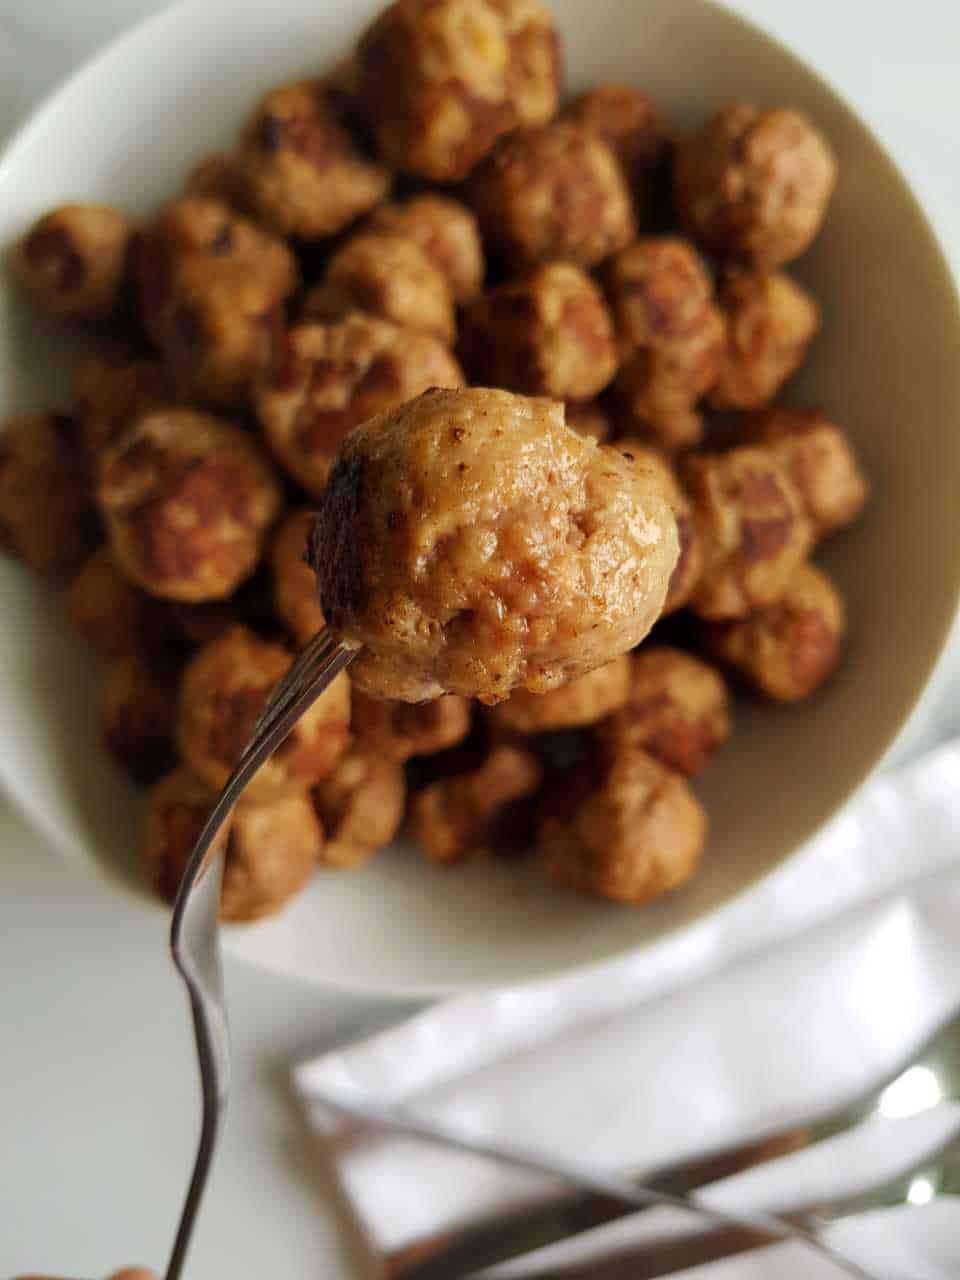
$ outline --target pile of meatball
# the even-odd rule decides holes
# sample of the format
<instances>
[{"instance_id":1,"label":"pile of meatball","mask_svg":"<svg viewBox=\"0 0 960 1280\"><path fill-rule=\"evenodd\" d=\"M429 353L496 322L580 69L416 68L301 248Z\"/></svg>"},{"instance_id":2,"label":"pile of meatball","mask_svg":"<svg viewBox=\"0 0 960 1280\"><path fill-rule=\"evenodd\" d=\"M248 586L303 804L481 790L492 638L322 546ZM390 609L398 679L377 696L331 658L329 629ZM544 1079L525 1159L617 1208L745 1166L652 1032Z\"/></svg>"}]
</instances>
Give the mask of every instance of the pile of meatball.
<instances>
[{"instance_id":1,"label":"pile of meatball","mask_svg":"<svg viewBox=\"0 0 960 1280\"><path fill-rule=\"evenodd\" d=\"M304 548L338 448L354 428L435 388L496 388L543 403L603 457L645 468L668 497L680 545L660 623L637 649L541 693L523 689L488 707L454 692L420 702L391 700L341 674L256 777L226 830L222 916L239 922L279 910L318 868L360 868L406 828L433 864L532 853L553 883L616 901L640 905L689 878L706 842L707 818L690 784L730 736L730 680L775 704L809 698L838 667L845 627L842 595L810 557L821 541L851 525L866 499L866 483L843 427L818 407L784 404L780 395L819 330L819 304L786 270L818 234L836 178L835 157L815 123L797 111L738 102L722 106L693 133L678 134L664 109L635 87L603 84L564 98L562 47L549 13L533 0L395 0L363 34L352 57L327 75L272 89L255 108L229 151L203 159L169 203L142 219L102 205L64 205L39 218L12 252L12 268L39 309L100 336L102 349L75 369L73 405L8 420L0 444L0 537L33 570L65 580L68 621L106 662L101 732L107 752L147 792L143 860L151 885L172 900L195 838L273 687L325 620Z\"/></svg>"}]
</instances>

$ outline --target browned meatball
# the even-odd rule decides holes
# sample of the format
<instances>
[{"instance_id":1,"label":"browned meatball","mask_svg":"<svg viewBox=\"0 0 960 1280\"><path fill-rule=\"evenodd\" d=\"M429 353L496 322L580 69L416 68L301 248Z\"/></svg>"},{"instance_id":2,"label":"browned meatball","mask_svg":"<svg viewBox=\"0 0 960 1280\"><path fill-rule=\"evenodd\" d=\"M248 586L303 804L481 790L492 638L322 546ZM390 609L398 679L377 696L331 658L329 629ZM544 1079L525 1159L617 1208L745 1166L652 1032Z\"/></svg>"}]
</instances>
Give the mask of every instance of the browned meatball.
<instances>
[{"instance_id":1,"label":"browned meatball","mask_svg":"<svg viewBox=\"0 0 960 1280\"><path fill-rule=\"evenodd\" d=\"M175 766L176 758L173 736L176 701L177 673L171 665L148 660L142 653L132 652L117 659L107 674L102 703L102 734L105 747L114 759L135 782L144 786L154 783Z\"/></svg>"},{"instance_id":2,"label":"browned meatball","mask_svg":"<svg viewBox=\"0 0 960 1280\"><path fill-rule=\"evenodd\" d=\"M96 521L90 504L88 476L76 440L76 424L70 416L49 411L9 418L0 430L0 546L40 572L56 575L72 572L89 553L96 539Z\"/></svg>"},{"instance_id":3,"label":"browned meatball","mask_svg":"<svg viewBox=\"0 0 960 1280\"><path fill-rule=\"evenodd\" d=\"M394 167L438 181L460 180L485 156L500 135L518 126L541 125L556 112L561 74L559 42L549 13L533 0L395 0L362 36L358 51L359 99L385 160Z\"/></svg>"},{"instance_id":4,"label":"browned meatball","mask_svg":"<svg viewBox=\"0 0 960 1280\"><path fill-rule=\"evenodd\" d=\"M740 672L755 689L776 702L799 701L809 696L837 669L841 656L841 643L845 628L845 612L842 597L825 573L806 562L796 569L778 603L741 621L712 624L707 630L706 641L710 654Z\"/></svg>"},{"instance_id":5,"label":"browned meatball","mask_svg":"<svg viewBox=\"0 0 960 1280\"><path fill-rule=\"evenodd\" d=\"M280 494L273 474L249 434L214 417L189 409L169 409L143 415L102 455L98 500L108 528L113 556L126 575L153 595L190 602L225 598L251 573L259 559L266 531L280 507Z\"/></svg>"},{"instance_id":6,"label":"browned meatball","mask_svg":"<svg viewBox=\"0 0 960 1280\"><path fill-rule=\"evenodd\" d=\"M677 772L690 777L701 772L730 734L729 700L725 682L715 669L685 652L665 646L642 647L630 660L627 695L623 706L597 727L600 739L614 753L627 749L643 750Z\"/></svg>"},{"instance_id":7,"label":"browned meatball","mask_svg":"<svg viewBox=\"0 0 960 1280\"><path fill-rule=\"evenodd\" d=\"M251 381L268 357L271 334L282 321L282 304L297 282L295 259L285 245L216 199L183 198L168 206L143 234L135 254L143 323L163 357L170 378L179 394L227 407L244 403Z\"/></svg>"},{"instance_id":8,"label":"browned meatball","mask_svg":"<svg viewBox=\"0 0 960 1280\"><path fill-rule=\"evenodd\" d=\"M764 109L748 103L733 103L719 108L699 131L679 141L674 162L674 196L677 213L686 230L713 254L771 268L796 258L810 244L820 228L836 179L836 162L828 141L803 113L785 109Z\"/></svg>"},{"instance_id":9,"label":"browned meatball","mask_svg":"<svg viewBox=\"0 0 960 1280\"><path fill-rule=\"evenodd\" d=\"M304 302L303 315L304 319L339 320L354 310L381 317L403 328L428 334L448 344L453 341L456 329L453 299L448 281L414 241L397 234L369 230L353 236L330 260L322 283L309 292Z\"/></svg>"},{"instance_id":10,"label":"browned meatball","mask_svg":"<svg viewBox=\"0 0 960 1280\"><path fill-rule=\"evenodd\" d=\"M602 753L580 771L542 821L538 838L542 861L547 876L564 886L611 900L640 905L684 883L694 871L705 842L707 817L685 779L639 749L625 748L615 753Z\"/></svg>"},{"instance_id":11,"label":"browned meatball","mask_svg":"<svg viewBox=\"0 0 960 1280\"><path fill-rule=\"evenodd\" d=\"M238 168L235 155L226 153L212 153L201 160L189 174L184 184L184 192L186 196L217 200L238 208L241 201L241 192Z\"/></svg>"},{"instance_id":12,"label":"browned meatball","mask_svg":"<svg viewBox=\"0 0 960 1280\"><path fill-rule=\"evenodd\" d=\"M276 912L307 883L319 859L323 843L322 828L306 793L276 797L266 804L243 804L234 810L217 839L226 848L220 911L223 919L230 921L253 920ZM178 769L159 782L149 793L145 825L144 858L148 876L162 897L173 902L191 853L216 797L214 793L185 769Z\"/></svg>"},{"instance_id":13,"label":"browned meatball","mask_svg":"<svg viewBox=\"0 0 960 1280\"><path fill-rule=\"evenodd\" d=\"M102 657L113 659L131 653L144 642L151 619L151 603L117 567L109 548L102 547L87 559L69 586L66 596L67 617L74 627Z\"/></svg>"},{"instance_id":14,"label":"browned meatball","mask_svg":"<svg viewBox=\"0 0 960 1280\"><path fill-rule=\"evenodd\" d=\"M630 680L630 660L625 654L544 694L536 694L520 689L493 710L491 716L494 723L502 728L528 734L560 729L581 727L593 724L622 706L628 696Z\"/></svg>"},{"instance_id":15,"label":"browned meatball","mask_svg":"<svg viewBox=\"0 0 960 1280\"><path fill-rule=\"evenodd\" d=\"M453 691L495 704L519 686L541 693L615 658L639 642L659 615L678 552L676 522L659 481L615 452L567 429L560 403L477 388L460 391L433 391L360 427L343 443L320 503L310 551L328 624L349 647L365 646L351 668L351 679L365 693L415 702Z\"/></svg>"},{"instance_id":16,"label":"browned meatball","mask_svg":"<svg viewBox=\"0 0 960 1280\"><path fill-rule=\"evenodd\" d=\"M382 411L395 407L434 386L457 387L464 384L463 373L447 347L433 336L402 329L372 316L353 313L337 324L302 324L289 330L276 344L271 364L258 383L255 395L257 412L271 447L289 474L311 494L321 494L337 446L354 427Z\"/></svg>"},{"instance_id":17,"label":"browned meatball","mask_svg":"<svg viewBox=\"0 0 960 1280\"><path fill-rule=\"evenodd\" d=\"M516 133L507 138L471 178L470 197L490 251L516 271L558 258L589 268L628 245L636 231L632 202L617 160L607 143L589 128L567 121Z\"/></svg>"},{"instance_id":18,"label":"browned meatball","mask_svg":"<svg viewBox=\"0 0 960 1280\"><path fill-rule=\"evenodd\" d=\"M702 420L695 406L718 377L724 350L724 319L714 301L712 283L697 253L687 242L675 237L644 237L616 256L607 269L607 284L620 350L620 369L616 385L628 417L630 434L644 434L667 449L696 445L702 436Z\"/></svg>"},{"instance_id":19,"label":"browned meatball","mask_svg":"<svg viewBox=\"0 0 960 1280\"><path fill-rule=\"evenodd\" d=\"M342 124L334 99L319 81L303 81L272 90L262 99L244 130L235 161L241 197L255 218L280 235L311 239L336 233L384 199L390 187L391 175L387 169L362 154Z\"/></svg>"},{"instance_id":20,"label":"browned meatball","mask_svg":"<svg viewBox=\"0 0 960 1280\"><path fill-rule=\"evenodd\" d=\"M613 425L607 411L597 403L573 404L567 407L566 422L568 426L582 436L592 438L599 443L606 443L613 433Z\"/></svg>"},{"instance_id":21,"label":"browned meatball","mask_svg":"<svg viewBox=\"0 0 960 1280\"><path fill-rule=\"evenodd\" d=\"M617 356L612 321L600 290L580 268L568 263L549 263L486 294L464 314L459 348L472 382L533 395L544 395L563 400L584 401L595 397L610 381L616 372Z\"/></svg>"},{"instance_id":22,"label":"browned meatball","mask_svg":"<svg viewBox=\"0 0 960 1280\"><path fill-rule=\"evenodd\" d=\"M649 184L669 152L671 141L671 128L666 114L643 92L631 86L621 85L601 85L588 90L575 97L565 109L564 116L593 129L609 144L619 160L629 187L642 208L646 203Z\"/></svg>"},{"instance_id":23,"label":"browned meatball","mask_svg":"<svg viewBox=\"0 0 960 1280\"><path fill-rule=\"evenodd\" d=\"M747 436L769 447L788 469L817 537L825 536L852 523L862 508L868 496L868 486L851 445L843 431L818 410L775 407L750 416L743 425Z\"/></svg>"},{"instance_id":24,"label":"browned meatball","mask_svg":"<svg viewBox=\"0 0 960 1280\"><path fill-rule=\"evenodd\" d=\"M471 726L470 704L466 698L451 694L420 703L389 701L368 697L354 688L352 698L351 728L358 745L383 757L402 763L414 756L428 756L455 746L466 738Z\"/></svg>"},{"instance_id":25,"label":"browned meatball","mask_svg":"<svg viewBox=\"0 0 960 1280\"><path fill-rule=\"evenodd\" d=\"M393 760L382 757L378 752L357 748L347 752L313 791L312 798L327 836L321 857L323 865L347 869L363 866L378 850L392 842L403 821L406 793L403 768Z\"/></svg>"},{"instance_id":26,"label":"browned meatball","mask_svg":"<svg viewBox=\"0 0 960 1280\"><path fill-rule=\"evenodd\" d=\"M130 422L143 413L170 403L174 397L162 364L158 360L113 354L104 356L93 356L81 362L74 376L74 413L79 441L92 465L107 445L112 444Z\"/></svg>"},{"instance_id":27,"label":"browned meatball","mask_svg":"<svg viewBox=\"0 0 960 1280\"><path fill-rule=\"evenodd\" d=\"M682 474L690 495L704 551L704 567L690 604L702 618L714 620L744 617L759 608L775 603L783 594L792 575L809 551L814 537L800 497L785 466L766 448L744 446L719 455L704 455L688 459Z\"/></svg>"},{"instance_id":28,"label":"browned meatball","mask_svg":"<svg viewBox=\"0 0 960 1280\"><path fill-rule=\"evenodd\" d=\"M483 248L476 220L472 212L458 201L440 195L424 194L402 203L385 205L373 212L370 222L371 229L412 239L447 281L456 304L466 305L473 301L481 292L485 271Z\"/></svg>"},{"instance_id":29,"label":"browned meatball","mask_svg":"<svg viewBox=\"0 0 960 1280\"><path fill-rule=\"evenodd\" d=\"M767 404L802 363L809 345L819 326L819 307L812 297L782 272L764 273L730 269L721 281L718 299L726 319L726 345L719 377L710 391L710 403L717 409L752 408Z\"/></svg>"},{"instance_id":30,"label":"browned meatball","mask_svg":"<svg viewBox=\"0 0 960 1280\"><path fill-rule=\"evenodd\" d=\"M180 691L177 737L183 759L195 774L214 788L222 789L248 740L271 691L291 666L292 656L281 646L265 643L244 626L234 626L200 650L187 666ZM349 745L350 689L346 677L337 678L299 720L290 735L252 779L246 794L261 801L287 791L310 788L330 770Z\"/></svg>"},{"instance_id":31,"label":"browned meatball","mask_svg":"<svg viewBox=\"0 0 960 1280\"><path fill-rule=\"evenodd\" d=\"M76 320L103 320L118 311L123 301L132 224L125 215L107 205L65 205L46 214L33 225L17 249L13 263L17 275L42 307L53 315Z\"/></svg>"},{"instance_id":32,"label":"browned meatball","mask_svg":"<svg viewBox=\"0 0 960 1280\"><path fill-rule=\"evenodd\" d=\"M301 509L287 516L274 535L270 557L273 580L273 597L276 613L299 646L308 643L324 625L315 575L305 560L309 532L314 520L314 514L308 509Z\"/></svg>"},{"instance_id":33,"label":"browned meatball","mask_svg":"<svg viewBox=\"0 0 960 1280\"><path fill-rule=\"evenodd\" d=\"M477 770L433 782L412 796L408 819L410 832L423 848L428 858L434 863L451 863L479 853L497 852L512 843L511 825L527 816L516 812L523 801L535 793L542 779L542 766L533 753L513 744L495 745Z\"/></svg>"}]
</instances>

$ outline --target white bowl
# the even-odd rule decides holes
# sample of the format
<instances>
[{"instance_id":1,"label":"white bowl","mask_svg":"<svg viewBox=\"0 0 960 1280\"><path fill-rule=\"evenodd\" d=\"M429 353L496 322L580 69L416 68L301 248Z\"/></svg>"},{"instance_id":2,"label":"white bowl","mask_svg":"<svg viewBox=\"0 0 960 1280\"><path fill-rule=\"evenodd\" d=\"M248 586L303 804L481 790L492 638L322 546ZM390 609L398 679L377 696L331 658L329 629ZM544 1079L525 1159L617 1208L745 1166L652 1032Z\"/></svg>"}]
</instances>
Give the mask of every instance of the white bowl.
<instances>
[{"instance_id":1,"label":"white bowl","mask_svg":"<svg viewBox=\"0 0 960 1280\"><path fill-rule=\"evenodd\" d=\"M825 129L839 156L841 177L824 232L796 271L824 305L824 332L792 394L823 403L851 432L873 484L873 501L858 528L829 546L824 556L850 602L847 664L820 697L791 711L738 707L734 739L702 781L713 830L701 871L687 888L644 910L612 907L544 888L533 867L474 865L440 874L403 849L383 855L362 873L318 873L308 890L275 920L227 931L229 950L269 969L339 986L408 995L530 980L644 946L697 920L780 864L841 806L894 739L928 679L955 612L960 581L960 322L951 278L928 225L901 176L856 115L806 67L752 26L703 0L553 0L566 43L570 88L603 81L632 81L666 104L683 126L735 96L803 108ZM380 0L276 0L270 5L210 0L167 10L112 46L64 86L25 126L0 161L0 245L12 242L38 213L65 200L100 200L143 211L174 191L193 162L230 139L256 96L274 83L322 70L342 55ZM0 777L18 804L71 862L104 871L129 892L143 892L136 872L139 800L96 747L99 670L65 626L57 595L5 559L0 574L5 621L0 630L0 703L5 718ZM49 403L66 389L61 358L77 343L27 310L4 283L0 316L0 377L5 411Z\"/></svg>"}]
</instances>

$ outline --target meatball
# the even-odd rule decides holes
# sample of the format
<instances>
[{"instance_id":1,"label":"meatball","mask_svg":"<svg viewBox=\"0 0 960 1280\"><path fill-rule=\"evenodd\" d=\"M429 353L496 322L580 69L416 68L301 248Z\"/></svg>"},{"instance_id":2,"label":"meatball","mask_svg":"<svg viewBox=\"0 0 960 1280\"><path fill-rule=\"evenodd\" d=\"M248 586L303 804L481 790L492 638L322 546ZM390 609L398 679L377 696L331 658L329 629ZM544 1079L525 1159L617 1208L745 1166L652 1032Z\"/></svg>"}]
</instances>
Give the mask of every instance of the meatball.
<instances>
[{"instance_id":1,"label":"meatball","mask_svg":"<svg viewBox=\"0 0 960 1280\"><path fill-rule=\"evenodd\" d=\"M626 654L617 658L544 694L536 694L520 689L493 710L491 716L494 724L502 728L528 734L560 729L582 727L595 723L622 706L628 696L630 679L630 660Z\"/></svg>"},{"instance_id":2,"label":"meatball","mask_svg":"<svg viewBox=\"0 0 960 1280\"><path fill-rule=\"evenodd\" d=\"M868 486L851 445L843 431L818 410L779 407L762 411L748 417L744 425L746 436L768 447L788 469L816 536L823 537L852 523L862 508L868 496Z\"/></svg>"},{"instance_id":3,"label":"meatball","mask_svg":"<svg viewBox=\"0 0 960 1280\"><path fill-rule=\"evenodd\" d=\"M403 769L399 764L375 752L360 748L348 751L313 791L312 799L327 836L321 857L323 865L347 869L360 867L378 851L392 841L403 821L406 793Z\"/></svg>"},{"instance_id":4,"label":"meatball","mask_svg":"<svg viewBox=\"0 0 960 1280\"><path fill-rule=\"evenodd\" d=\"M304 319L339 320L355 310L379 316L403 328L428 334L448 344L454 340L456 330L453 298L446 278L414 241L397 234L369 230L355 235L330 258L322 283L310 291L304 301L303 315Z\"/></svg>"},{"instance_id":5,"label":"meatball","mask_svg":"<svg viewBox=\"0 0 960 1280\"><path fill-rule=\"evenodd\" d=\"M591 268L632 241L636 228L631 198L617 160L607 143L589 128L567 121L512 134L474 174L470 184L471 200L490 251L511 268L518 271L556 258Z\"/></svg>"},{"instance_id":6,"label":"meatball","mask_svg":"<svg viewBox=\"0 0 960 1280\"><path fill-rule=\"evenodd\" d=\"M806 563L796 569L778 603L741 621L711 624L707 629L706 641L710 654L737 671L759 692L780 703L805 699L832 674L839 664L845 623L843 600L833 583L820 569Z\"/></svg>"},{"instance_id":7,"label":"meatball","mask_svg":"<svg viewBox=\"0 0 960 1280\"><path fill-rule=\"evenodd\" d=\"M275 478L250 436L239 428L192 409L168 409L142 415L101 457L98 499L107 526L114 559L131 580L156 596L190 602L225 598L252 572L259 558L266 531L280 507L280 495Z\"/></svg>"},{"instance_id":8,"label":"meatball","mask_svg":"<svg viewBox=\"0 0 960 1280\"><path fill-rule=\"evenodd\" d=\"M678 552L676 523L660 482L613 451L567 429L560 403L477 388L460 391L435 390L358 428L342 445L318 509L310 556L320 580L322 606L329 625L349 647L365 647L352 665L351 678L364 693L416 702L451 691L495 704L519 686L541 693L609 661L639 642L659 615Z\"/></svg>"},{"instance_id":9,"label":"meatball","mask_svg":"<svg viewBox=\"0 0 960 1280\"><path fill-rule=\"evenodd\" d=\"M337 324L302 324L289 330L276 347L269 367L257 384L255 405L269 443L288 473L313 496L322 492L337 446L354 427L382 411L395 407L433 386L460 387L464 381L461 369L447 347L431 335L404 330L375 317L353 313Z\"/></svg>"},{"instance_id":10,"label":"meatball","mask_svg":"<svg viewBox=\"0 0 960 1280\"><path fill-rule=\"evenodd\" d=\"M146 639L152 619L151 603L117 567L109 548L102 547L87 559L69 586L66 596L67 617L77 632L103 657L113 659L129 654L138 648Z\"/></svg>"},{"instance_id":11,"label":"meatball","mask_svg":"<svg viewBox=\"0 0 960 1280\"><path fill-rule=\"evenodd\" d=\"M691 606L699 616L711 620L745 617L757 609L775 603L784 592L793 573L809 552L813 539L811 525L804 512L803 503L785 466L766 448L743 446L724 454L695 456L686 462L683 477L692 501L704 552L704 567L691 599Z\"/></svg>"},{"instance_id":12,"label":"meatball","mask_svg":"<svg viewBox=\"0 0 960 1280\"><path fill-rule=\"evenodd\" d=\"M10 418L0 430L0 545L36 570L56 576L69 573L81 563L96 540L96 521L90 503L87 473L76 440L76 425L70 416L49 411Z\"/></svg>"},{"instance_id":13,"label":"meatball","mask_svg":"<svg viewBox=\"0 0 960 1280\"><path fill-rule=\"evenodd\" d=\"M499 136L514 128L546 123L556 112L561 74L559 42L549 13L533 0L395 0L364 34L358 48L358 98L386 163L407 172L442 182L461 180L489 151Z\"/></svg>"},{"instance_id":14,"label":"meatball","mask_svg":"<svg viewBox=\"0 0 960 1280\"><path fill-rule=\"evenodd\" d=\"M279 235L311 239L336 233L386 198L392 178L388 169L363 155L343 126L333 97L319 81L305 81L274 89L261 100L243 132L234 164L242 200L254 217Z\"/></svg>"},{"instance_id":15,"label":"meatball","mask_svg":"<svg viewBox=\"0 0 960 1280\"><path fill-rule=\"evenodd\" d=\"M228 407L244 404L251 381L269 355L271 334L282 321L283 301L296 285L297 271L294 258L286 246L217 199L183 198L168 206L144 233L136 249L136 267L144 327L161 353L173 385L180 395Z\"/></svg>"},{"instance_id":16,"label":"meatball","mask_svg":"<svg viewBox=\"0 0 960 1280\"><path fill-rule=\"evenodd\" d=\"M670 236L642 238L614 258L607 269L607 285L621 355L617 388L633 434L642 434L668 450L697 445L702 435L702 420L695 406L719 375L724 350L725 328L722 314L714 301L711 279L695 250L683 240Z\"/></svg>"},{"instance_id":17,"label":"meatball","mask_svg":"<svg viewBox=\"0 0 960 1280\"><path fill-rule=\"evenodd\" d=\"M785 109L764 109L748 103L733 103L719 108L699 131L679 141L674 160L674 198L677 214L684 228L713 255L771 269L793 259L805 250L819 231L836 179L837 164L827 140L803 113Z\"/></svg>"},{"instance_id":18,"label":"meatball","mask_svg":"<svg viewBox=\"0 0 960 1280\"><path fill-rule=\"evenodd\" d=\"M628 688L623 705L598 726L598 737L614 754L627 749L644 751L674 771L689 777L700 773L730 734L729 700L725 682L715 669L683 651L665 646L643 647L629 659Z\"/></svg>"},{"instance_id":19,"label":"meatball","mask_svg":"<svg viewBox=\"0 0 960 1280\"><path fill-rule=\"evenodd\" d=\"M44 215L30 229L15 253L13 263L16 274L42 307L55 316L84 321L99 321L109 318L120 309L124 299L129 247L133 228L130 220L116 209L105 205L64 205Z\"/></svg>"},{"instance_id":20,"label":"meatball","mask_svg":"<svg viewBox=\"0 0 960 1280\"><path fill-rule=\"evenodd\" d=\"M592 438L598 443L603 443L609 440L613 432L613 425L609 415L603 407L596 403L567 405L566 424L581 436Z\"/></svg>"},{"instance_id":21,"label":"meatball","mask_svg":"<svg viewBox=\"0 0 960 1280\"><path fill-rule=\"evenodd\" d=\"M429 756L457 745L467 737L471 724L471 709L467 698L452 694L415 704L371 698L354 689L352 697L351 728L358 745L382 757L402 763L415 756Z\"/></svg>"},{"instance_id":22,"label":"meatball","mask_svg":"<svg viewBox=\"0 0 960 1280\"><path fill-rule=\"evenodd\" d=\"M273 580L274 610L299 646L309 642L324 625L324 619L319 600L316 577L305 559L309 532L314 520L314 514L309 509L301 509L287 516L274 535L270 557Z\"/></svg>"},{"instance_id":23,"label":"meatball","mask_svg":"<svg viewBox=\"0 0 960 1280\"><path fill-rule=\"evenodd\" d=\"M445 277L456 304L466 305L474 301L481 291L485 272L483 249L476 220L472 212L458 201L444 196L424 194L402 203L385 205L373 212L369 225L374 231L403 236L414 241L434 266Z\"/></svg>"},{"instance_id":24,"label":"meatball","mask_svg":"<svg viewBox=\"0 0 960 1280\"><path fill-rule=\"evenodd\" d=\"M142 653L132 652L117 659L107 674L102 703L102 731L105 748L136 784L147 786L157 781L177 764L173 737L176 700L176 671L168 664L149 662Z\"/></svg>"},{"instance_id":25,"label":"meatball","mask_svg":"<svg viewBox=\"0 0 960 1280\"><path fill-rule=\"evenodd\" d=\"M535 754L516 745L504 744L493 747L477 770L433 782L412 796L408 821L411 834L421 845L431 862L451 863L479 853L506 851L515 843L516 827L525 827L529 808L524 802L535 793L542 779L542 767Z\"/></svg>"},{"instance_id":26,"label":"meatball","mask_svg":"<svg viewBox=\"0 0 960 1280\"><path fill-rule=\"evenodd\" d=\"M755 408L768 403L803 362L809 345L819 326L819 309L813 297L781 272L764 273L730 269L721 281L718 298L726 319L726 345L719 376L709 394L710 404L717 409Z\"/></svg>"},{"instance_id":27,"label":"meatball","mask_svg":"<svg viewBox=\"0 0 960 1280\"><path fill-rule=\"evenodd\" d=\"M106 446L113 443L132 420L146 412L169 404L174 397L162 364L158 360L119 355L93 356L81 362L74 376L75 401L73 410L79 441L90 463L94 464Z\"/></svg>"},{"instance_id":28,"label":"meatball","mask_svg":"<svg viewBox=\"0 0 960 1280\"><path fill-rule=\"evenodd\" d=\"M707 817L685 779L640 749L626 748L615 753L603 752L588 766L584 766L540 822L539 843L542 863L548 877L569 888L611 900L640 905L684 883L694 871L706 838Z\"/></svg>"},{"instance_id":29,"label":"meatball","mask_svg":"<svg viewBox=\"0 0 960 1280\"><path fill-rule=\"evenodd\" d=\"M242 804L234 810L216 839L225 852L220 916L227 921L250 921L276 912L307 883L321 855L323 832L307 795L300 793L278 797L263 805ZM149 793L145 823L144 858L148 876L161 896L172 903L189 861L190 855L214 802L215 794L185 769L178 769L159 782Z\"/></svg>"},{"instance_id":30,"label":"meatball","mask_svg":"<svg viewBox=\"0 0 960 1280\"><path fill-rule=\"evenodd\" d=\"M293 659L285 648L262 641L246 627L234 626L200 650L187 666L181 686L177 722L177 737L182 757L190 769L211 787L222 789L253 732L257 720L273 688L288 671ZM295 725L288 738L254 776L245 794L261 801L281 793L311 787L330 770L349 745L350 687L346 677L337 678Z\"/></svg>"},{"instance_id":31,"label":"meatball","mask_svg":"<svg viewBox=\"0 0 960 1280\"><path fill-rule=\"evenodd\" d=\"M595 397L613 378L618 363L611 317L599 288L579 267L564 263L551 263L489 292L465 312L459 346L471 380L484 386L496 386L525 394L549 396L561 400L584 401Z\"/></svg>"},{"instance_id":32,"label":"meatball","mask_svg":"<svg viewBox=\"0 0 960 1280\"><path fill-rule=\"evenodd\" d=\"M238 208L242 200L240 182L236 158L233 154L223 153L213 153L200 161L188 176L183 189L186 196L217 200Z\"/></svg>"},{"instance_id":33,"label":"meatball","mask_svg":"<svg viewBox=\"0 0 960 1280\"><path fill-rule=\"evenodd\" d=\"M667 115L642 91L627 85L604 85L592 88L575 97L565 109L564 116L584 126L593 128L608 144L617 156L630 189L642 208L647 204L650 185L670 151L671 129Z\"/></svg>"}]
</instances>

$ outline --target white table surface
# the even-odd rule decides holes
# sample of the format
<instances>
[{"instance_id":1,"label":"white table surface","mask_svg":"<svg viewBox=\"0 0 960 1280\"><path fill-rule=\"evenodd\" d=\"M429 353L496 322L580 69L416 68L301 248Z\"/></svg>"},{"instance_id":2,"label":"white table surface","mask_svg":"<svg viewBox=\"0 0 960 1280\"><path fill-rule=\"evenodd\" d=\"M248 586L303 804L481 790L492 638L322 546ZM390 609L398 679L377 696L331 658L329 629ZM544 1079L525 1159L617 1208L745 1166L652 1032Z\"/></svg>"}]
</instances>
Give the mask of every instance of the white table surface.
<instances>
[{"instance_id":1,"label":"white table surface","mask_svg":"<svg viewBox=\"0 0 960 1280\"><path fill-rule=\"evenodd\" d=\"M70 872L0 801L0 1277L28 1270L93 1278L134 1259L160 1265L166 1257L196 1138L196 1091L186 1005L166 959L164 921L154 913ZM286 1081L293 1058L372 1029L405 1012L403 1007L328 993L227 963L236 1073L230 1118L194 1247L190 1274L208 1280L341 1280L361 1274L358 1247L309 1138L298 1121ZM732 0L730 5L781 36L836 84L878 131L919 192L960 275L960 155L955 138L960 109L960 4L955 0L846 0ZM120 29L159 6L156 0L0 0L0 139L69 69ZM960 729L960 680L947 674L901 756Z\"/></svg>"}]
</instances>

